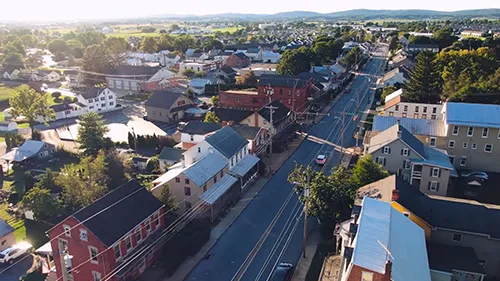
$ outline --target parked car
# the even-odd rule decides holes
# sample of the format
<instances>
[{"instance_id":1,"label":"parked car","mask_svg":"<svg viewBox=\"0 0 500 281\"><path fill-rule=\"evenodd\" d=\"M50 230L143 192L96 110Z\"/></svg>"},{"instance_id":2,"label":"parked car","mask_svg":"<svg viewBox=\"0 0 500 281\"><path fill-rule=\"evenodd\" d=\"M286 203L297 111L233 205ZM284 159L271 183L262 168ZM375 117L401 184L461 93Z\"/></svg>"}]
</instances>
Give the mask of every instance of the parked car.
<instances>
[{"instance_id":1,"label":"parked car","mask_svg":"<svg viewBox=\"0 0 500 281\"><path fill-rule=\"evenodd\" d=\"M467 173L463 173L462 176L462 177L467 178L475 178L480 180L481 181L485 181L489 179L487 173L483 172L471 172Z\"/></svg>"},{"instance_id":2,"label":"parked car","mask_svg":"<svg viewBox=\"0 0 500 281\"><path fill-rule=\"evenodd\" d=\"M21 242L0 252L0 263L8 263L12 264L14 261L16 259L31 251L32 247L32 245L26 242Z\"/></svg>"},{"instance_id":3,"label":"parked car","mask_svg":"<svg viewBox=\"0 0 500 281\"><path fill-rule=\"evenodd\" d=\"M319 154L321 155L318 155L316 159L316 163L319 165L323 165L326 164L327 158L327 156L325 155Z\"/></svg>"},{"instance_id":4,"label":"parked car","mask_svg":"<svg viewBox=\"0 0 500 281\"><path fill-rule=\"evenodd\" d=\"M288 263L280 263L276 268L274 271L271 281L287 281L291 280L293 273L294 267L292 264Z\"/></svg>"}]
</instances>

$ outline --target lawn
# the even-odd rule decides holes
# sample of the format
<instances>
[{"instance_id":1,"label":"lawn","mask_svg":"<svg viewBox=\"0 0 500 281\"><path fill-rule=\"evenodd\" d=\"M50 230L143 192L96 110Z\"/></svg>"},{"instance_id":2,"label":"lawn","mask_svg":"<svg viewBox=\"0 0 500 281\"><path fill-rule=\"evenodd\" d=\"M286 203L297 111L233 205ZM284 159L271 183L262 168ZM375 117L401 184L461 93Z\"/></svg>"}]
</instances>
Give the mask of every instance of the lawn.
<instances>
[{"instance_id":1,"label":"lawn","mask_svg":"<svg viewBox=\"0 0 500 281\"><path fill-rule=\"evenodd\" d=\"M241 27L227 27L225 28L219 28L211 29L214 33L218 31L222 32L225 33L223 32L228 32L233 33L240 29L244 29Z\"/></svg>"},{"instance_id":2,"label":"lawn","mask_svg":"<svg viewBox=\"0 0 500 281\"><path fill-rule=\"evenodd\" d=\"M138 31L133 31L131 32L124 32L116 33L106 34L107 37L117 37L127 39L130 37L134 36L137 37L153 37L160 36L160 33L146 33Z\"/></svg>"},{"instance_id":3,"label":"lawn","mask_svg":"<svg viewBox=\"0 0 500 281\"><path fill-rule=\"evenodd\" d=\"M7 87L6 87L2 84L0 84L0 102L8 100L16 94L16 92L14 89Z\"/></svg>"},{"instance_id":4,"label":"lawn","mask_svg":"<svg viewBox=\"0 0 500 281\"><path fill-rule=\"evenodd\" d=\"M15 229L14 233L16 238L16 241L20 241L25 239L26 237L26 228L23 220L12 216L7 212L8 204L7 202L3 203L0 203L0 218L7 222L10 225ZM4 180L3 185L3 190L7 190L8 192L11 188L11 185L13 182L9 180Z\"/></svg>"}]
</instances>

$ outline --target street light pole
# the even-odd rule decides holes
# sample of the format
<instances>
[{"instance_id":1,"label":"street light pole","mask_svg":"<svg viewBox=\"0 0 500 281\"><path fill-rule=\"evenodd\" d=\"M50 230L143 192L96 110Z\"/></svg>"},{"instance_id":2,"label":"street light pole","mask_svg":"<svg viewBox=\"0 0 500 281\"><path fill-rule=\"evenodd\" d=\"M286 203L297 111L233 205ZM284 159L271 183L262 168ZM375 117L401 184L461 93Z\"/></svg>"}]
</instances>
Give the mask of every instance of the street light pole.
<instances>
[{"instance_id":1,"label":"street light pole","mask_svg":"<svg viewBox=\"0 0 500 281\"><path fill-rule=\"evenodd\" d=\"M305 186L304 193L305 198L304 209L304 228L303 253L303 257L305 260L306 256L307 240L308 238L307 225L309 206L309 193L310 179L309 175L306 175L307 179L306 188Z\"/></svg>"},{"instance_id":2,"label":"street light pole","mask_svg":"<svg viewBox=\"0 0 500 281\"><path fill-rule=\"evenodd\" d=\"M272 144L274 132L273 117L273 113L275 109L278 109L278 107L273 107L271 104L272 100L271 96L273 95L274 90L269 86L267 90L267 93L269 97L269 105L265 108L269 109L270 119L270 150L269 165L270 175L272 172Z\"/></svg>"}]
</instances>

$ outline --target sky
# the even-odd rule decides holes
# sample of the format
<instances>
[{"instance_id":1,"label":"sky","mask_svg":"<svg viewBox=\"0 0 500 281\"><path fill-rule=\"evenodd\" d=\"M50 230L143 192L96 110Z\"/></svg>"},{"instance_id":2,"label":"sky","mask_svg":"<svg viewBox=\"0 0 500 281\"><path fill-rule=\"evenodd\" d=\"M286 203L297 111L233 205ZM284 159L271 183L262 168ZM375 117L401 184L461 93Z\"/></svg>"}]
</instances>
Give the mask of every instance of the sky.
<instances>
[{"instance_id":1,"label":"sky","mask_svg":"<svg viewBox=\"0 0 500 281\"><path fill-rule=\"evenodd\" d=\"M255 0L243 2L222 0L190 0L186 1L162 0L131 1L125 0L1 0L0 20L15 21L46 21L98 19L111 19L141 17L162 14L189 14L200 15L224 13L247 13L270 14L288 11L312 11L325 13L356 9L424 9L444 11L452 11L468 9L500 8L500 0L478 0L472 1L458 0L422 0L416 1L394 0L375 1L311 0L304 1L300 0Z\"/></svg>"}]
</instances>

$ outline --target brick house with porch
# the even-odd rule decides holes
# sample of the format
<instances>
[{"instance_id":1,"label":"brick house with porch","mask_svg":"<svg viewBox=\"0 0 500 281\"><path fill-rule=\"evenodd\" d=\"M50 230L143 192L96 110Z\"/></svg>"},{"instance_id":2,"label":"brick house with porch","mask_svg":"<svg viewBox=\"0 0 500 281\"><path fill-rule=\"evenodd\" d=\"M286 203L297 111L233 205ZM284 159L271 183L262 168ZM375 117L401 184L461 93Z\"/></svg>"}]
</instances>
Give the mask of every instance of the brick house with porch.
<instances>
[{"instance_id":1,"label":"brick house with porch","mask_svg":"<svg viewBox=\"0 0 500 281\"><path fill-rule=\"evenodd\" d=\"M148 267L152 265L158 255L157 251L163 243L155 243L165 227L165 222L162 218L165 211L164 205L134 179L133 179L105 195L90 205L80 210L68 217L48 231L56 270L57 280L66 281L99 281L109 277L109 280L124 280L129 277L136 278ZM117 274L109 275L110 271Z\"/></svg>"}]
</instances>

